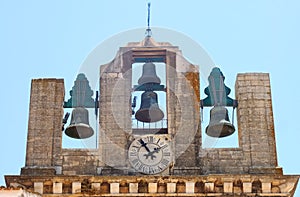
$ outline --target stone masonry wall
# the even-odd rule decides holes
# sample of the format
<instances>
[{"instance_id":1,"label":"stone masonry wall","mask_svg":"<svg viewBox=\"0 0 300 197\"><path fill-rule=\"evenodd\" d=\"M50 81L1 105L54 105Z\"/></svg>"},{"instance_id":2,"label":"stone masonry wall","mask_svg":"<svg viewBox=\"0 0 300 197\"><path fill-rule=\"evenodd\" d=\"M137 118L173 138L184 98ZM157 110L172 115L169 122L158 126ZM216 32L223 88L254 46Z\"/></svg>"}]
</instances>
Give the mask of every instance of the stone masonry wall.
<instances>
[{"instance_id":1,"label":"stone masonry wall","mask_svg":"<svg viewBox=\"0 0 300 197\"><path fill-rule=\"evenodd\" d=\"M249 165L251 169L255 171L260 169L264 169L277 167L277 159L273 116L271 92L270 81L269 74L261 73L248 73L246 74L238 74L236 84L236 97L239 102L239 106L237 112L239 132L239 141L244 153L249 159Z\"/></svg>"},{"instance_id":2,"label":"stone masonry wall","mask_svg":"<svg viewBox=\"0 0 300 197\"><path fill-rule=\"evenodd\" d=\"M27 143L26 162L25 167L29 168L37 166L42 167L47 167L54 166L56 161L59 157L61 151L62 135L62 119L63 113L64 91L64 84L63 79L34 79L31 84L30 107L29 117L28 132Z\"/></svg>"},{"instance_id":3,"label":"stone masonry wall","mask_svg":"<svg viewBox=\"0 0 300 197\"><path fill-rule=\"evenodd\" d=\"M99 162L98 151L95 149L63 149L61 154L62 160L62 173L65 175L84 175L82 174L89 175L96 175L97 173L97 167L99 166Z\"/></svg>"},{"instance_id":4,"label":"stone masonry wall","mask_svg":"<svg viewBox=\"0 0 300 197\"><path fill-rule=\"evenodd\" d=\"M200 129L199 125L200 119L199 108L200 110L199 101L199 87L199 73L195 72L189 72L185 73L178 73L176 80L176 94L178 101L176 107L175 122L176 120L175 144L176 158L175 167L199 167L198 157L198 153L200 144ZM181 168L178 173L182 173ZM193 170L192 174L196 173Z\"/></svg>"},{"instance_id":5,"label":"stone masonry wall","mask_svg":"<svg viewBox=\"0 0 300 197\"><path fill-rule=\"evenodd\" d=\"M132 63L130 58L123 54L110 63L106 65L101 66L100 77L100 115L99 119L100 127L99 144L100 158L100 165L102 168L102 174L126 173L126 169L128 169L127 152L128 146L128 137L131 132L131 74L131 70L128 71L124 68L131 68ZM114 173L113 168L116 169Z\"/></svg>"},{"instance_id":6,"label":"stone masonry wall","mask_svg":"<svg viewBox=\"0 0 300 197\"><path fill-rule=\"evenodd\" d=\"M200 116L199 112L200 106L199 107L200 96L199 85L200 87L199 78L199 73L197 67L191 64L181 56L180 52L167 51L166 57L167 75L167 98L168 120L168 132L171 136L173 144L174 153L174 163L173 174L199 174L199 169L198 154L200 143L200 131L199 123Z\"/></svg>"}]
</instances>

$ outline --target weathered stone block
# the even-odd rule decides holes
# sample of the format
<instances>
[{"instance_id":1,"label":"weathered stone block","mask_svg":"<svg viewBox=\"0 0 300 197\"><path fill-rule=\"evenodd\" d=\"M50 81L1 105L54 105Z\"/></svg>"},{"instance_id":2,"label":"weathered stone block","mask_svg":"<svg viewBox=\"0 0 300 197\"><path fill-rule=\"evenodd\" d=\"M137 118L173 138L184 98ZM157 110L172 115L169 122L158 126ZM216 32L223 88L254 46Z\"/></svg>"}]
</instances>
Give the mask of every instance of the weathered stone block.
<instances>
[{"instance_id":1,"label":"weathered stone block","mask_svg":"<svg viewBox=\"0 0 300 197\"><path fill-rule=\"evenodd\" d=\"M101 183L92 183L91 186L92 189L98 191L100 191Z\"/></svg>"},{"instance_id":2,"label":"weathered stone block","mask_svg":"<svg viewBox=\"0 0 300 197\"><path fill-rule=\"evenodd\" d=\"M252 191L252 183L250 182L243 182L243 192L246 193L251 193Z\"/></svg>"},{"instance_id":3,"label":"weathered stone block","mask_svg":"<svg viewBox=\"0 0 300 197\"><path fill-rule=\"evenodd\" d=\"M114 194L118 194L119 192L119 183L110 183L110 193Z\"/></svg>"},{"instance_id":4,"label":"weathered stone block","mask_svg":"<svg viewBox=\"0 0 300 197\"><path fill-rule=\"evenodd\" d=\"M138 193L138 183L129 183L129 193Z\"/></svg>"},{"instance_id":5,"label":"weathered stone block","mask_svg":"<svg viewBox=\"0 0 300 197\"><path fill-rule=\"evenodd\" d=\"M56 194L61 194L62 192L62 188L63 184L60 182L53 182L53 193Z\"/></svg>"},{"instance_id":6,"label":"weathered stone block","mask_svg":"<svg viewBox=\"0 0 300 197\"><path fill-rule=\"evenodd\" d=\"M195 182L186 182L186 188L185 186L186 190L186 193L194 193L195 191Z\"/></svg>"},{"instance_id":7,"label":"weathered stone block","mask_svg":"<svg viewBox=\"0 0 300 197\"><path fill-rule=\"evenodd\" d=\"M204 188L205 192L214 192L215 188L215 184L214 183L206 182L208 183L204 183Z\"/></svg>"},{"instance_id":8,"label":"weathered stone block","mask_svg":"<svg viewBox=\"0 0 300 197\"><path fill-rule=\"evenodd\" d=\"M265 193L271 193L271 183L269 182L262 182L262 192Z\"/></svg>"},{"instance_id":9,"label":"weathered stone block","mask_svg":"<svg viewBox=\"0 0 300 197\"><path fill-rule=\"evenodd\" d=\"M224 192L227 193L232 193L233 191L233 183L231 182L224 182L223 186L224 188Z\"/></svg>"},{"instance_id":10,"label":"weathered stone block","mask_svg":"<svg viewBox=\"0 0 300 197\"><path fill-rule=\"evenodd\" d=\"M175 193L176 191L176 183L167 183L167 193Z\"/></svg>"},{"instance_id":11,"label":"weathered stone block","mask_svg":"<svg viewBox=\"0 0 300 197\"><path fill-rule=\"evenodd\" d=\"M206 182L204 185L205 192L214 192L214 183L210 182Z\"/></svg>"},{"instance_id":12,"label":"weathered stone block","mask_svg":"<svg viewBox=\"0 0 300 197\"><path fill-rule=\"evenodd\" d=\"M148 183L148 192L151 193L157 193L157 183Z\"/></svg>"},{"instance_id":13,"label":"weathered stone block","mask_svg":"<svg viewBox=\"0 0 300 197\"><path fill-rule=\"evenodd\" d=\"M81 193L81 182L72 182L72 194L79 193Z\"/></svg>"},{"instance_id":14,"label":"weathered stone block","mask_svg":"<svg viewBox=\"0 0 300 197\"><path fill-rule=\"evenodd\" d=\"M36 192L42 194L43 194L43 182L34 182L34 192Z\"/></svg>"}]
</instances>

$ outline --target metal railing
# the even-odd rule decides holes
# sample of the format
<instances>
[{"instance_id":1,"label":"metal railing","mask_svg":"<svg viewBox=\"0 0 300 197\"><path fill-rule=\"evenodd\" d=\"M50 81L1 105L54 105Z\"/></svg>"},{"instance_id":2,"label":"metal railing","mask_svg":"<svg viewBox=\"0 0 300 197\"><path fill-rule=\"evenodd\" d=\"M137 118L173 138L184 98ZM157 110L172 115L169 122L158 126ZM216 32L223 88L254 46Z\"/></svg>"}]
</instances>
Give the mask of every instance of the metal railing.
<instances>
[{"instance_id":1,"label":"metal railing","mask_svg":"<svg viewBox=\"0 0 300 197\"><path fill-rule=\"evenodd\" d=\"M167 123L168 125L167 119L163 119L160 121L151 123L147 123L136 120L138 119L132 118L132 128L133 134L139 135L146 134L166 134L168 133L167 128Z\"/></svg>"}]
</instances>

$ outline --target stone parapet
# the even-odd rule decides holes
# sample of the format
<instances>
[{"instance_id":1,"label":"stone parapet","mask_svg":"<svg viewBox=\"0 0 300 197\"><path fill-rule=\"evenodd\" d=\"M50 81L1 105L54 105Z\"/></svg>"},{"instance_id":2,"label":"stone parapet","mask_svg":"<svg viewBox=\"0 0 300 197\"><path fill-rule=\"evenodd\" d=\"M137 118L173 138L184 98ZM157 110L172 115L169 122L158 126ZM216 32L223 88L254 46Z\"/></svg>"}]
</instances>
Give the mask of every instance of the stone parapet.
<instances>
[{"instance_id":1,"label":"stone parapet","mask_svg":"<svg viewBox=\"0 0 300 197\"><path fill-rule=\"evenodd\" d=\"M292 196L296 187L299 176L287 175L276 175L272 176L260 175L220 175L198 176L168 176L164 177L146 176L59 176L6 176L6 182L8 186L18 185L23 187L30 191L38 192L46 196L52 197L57 196L62 196L72 194L72 196L225 196L286 196Z\"/></svg>"}]
</instances>

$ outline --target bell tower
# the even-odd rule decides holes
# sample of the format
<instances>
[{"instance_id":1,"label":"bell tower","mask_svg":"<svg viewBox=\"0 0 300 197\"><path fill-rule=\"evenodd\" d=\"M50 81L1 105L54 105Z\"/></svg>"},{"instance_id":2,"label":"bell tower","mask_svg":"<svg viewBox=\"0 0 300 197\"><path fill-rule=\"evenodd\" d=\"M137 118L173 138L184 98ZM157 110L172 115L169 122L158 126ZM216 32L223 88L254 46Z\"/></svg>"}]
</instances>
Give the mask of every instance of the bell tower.
<instances>
[{"instance_id":1,"label":"bell tower","mask_svg":"<svg viewBox=\"0 0 300 197\"><path fill-rule=\"evenodd\" d=\"M185 59L179 47L166 42L156 42L151 36L150 28L148 28L146 37L141 42L130 42L126 46L120 47L112 61L95 68L95 72L99 72L99 90L91 90L87 77L82 72L78 75L70 94L71 98L65 96L64 80L51 78L43 79L33 79L31 85L30 106L26 155L26 162L19 175L5 175L7 186L20 186L45 196L193 196L293 196L298 181L299 175L284 175L277 163L277 159L270 79L268 73L237 73L235 87L235 99L229 97L230 88L225 85L224 75L219 68L213 68L209 77L209 85L204 91L206 96L200 97L200 71L198 67ZM202 143L202 128L208 136L218 138L227 137L234 132L238 132L239 144L238 148L203 148ZM76 140L94 137L97 143L96 148L62 148L62 133ZM98 130L91 128L87 112L87 108L95 108ZM201 125L201 111L202 107L211 107L209 125ZM226 107L234 107L237 112L238 129L231 124ZM142 72L137 74L132 70L135 63L142 63ZM162 63L166 73L157 73ZM72 114L65 113L64 108L73 108ZM160 93L165 94L166 100L160 101ZM133 81L134 75L138 75L137 83ZM66 125L69 115L71 120L69 125ZM136 92L140 92L140 96L132 96ZM134 125L135 120L140 127Z\"/></svg>"},{"instance_id":2,"label":"bell tower","mask_svg":"<svg viewBox=\"0 0 300 197\"><path fill-rule=\"evenodd\" d=\"M121 47L115 58L111 63L101 66L100 93L100 137L100 148L103 152L102 157L104 163L110 165L103 165L102 173L107 174L113 173L117 169L116 174L120 173L120 169L127 169L121 173L139 174L141 171L149 175L152 168L163 168L162 173L166 175L177 174L181 168L185 168L186 173L192 174L200 172L198 157L199 152L196 148L200 146L200 129L199 120L200 116L199 111L200 107L199 82L199 77L198 68L184 59L178 47L174 47L168 43L157 43L148 35L142 42L134 43L130 43L125 47ZM152 165L147 165L147 159L143 163L140 159L135 167L130 164L130 156L128 164L128 154L138 151L139 159L144 154L148 154L152 155L152 150L146 146L141 148L145 142L156 146L151 149L160 148L160 145L154 145L157 141L163 142L162 138L167 139L168 148L168 160L164 160L163 154L160 159L165 162L165 165L158 165L159 162L154 162L154 158L159 151L153 152L153 158L148 160L158 164ZM160 80L156 75L156 70L155 63L161 62L166 65L166 87L160 84ZM141 102L140 108L132 115L131 96L132 91L142 91ZM138 81L138 84L132 84L132 65L137 62L143 62L143 71ZM162 91L166 93L166 108L167 114L164 114L158 106L157 96L156 91ZM152 129L151 123L161 124L160 122L164 117L167 121L167 128ZM138 119L139 123L144 125L143 128L132 128L132 118ZM134 144L140 148L132 149L131 143L142 138L146 138L142 144ZM182 164L177 166L176 158L179 158L178 163L183 160ZM186 130L192 131L187 134ZM182 136L189 136L187 139ZM134 168L141 168L140 171ZM156 138L156 142L151 141ZM188 153L184 154L187 149ZM112 156L115 152L116 156Z\"/></svg>"}]
</instances>

